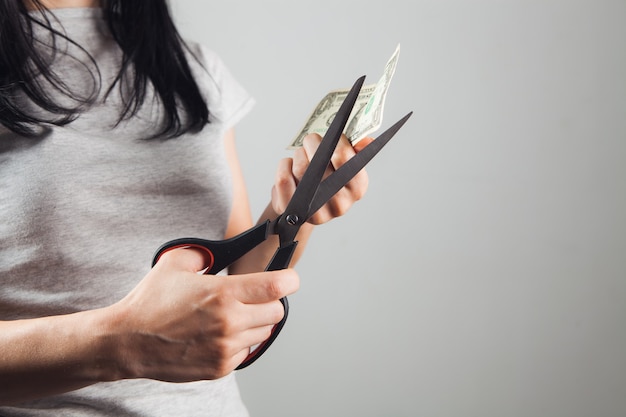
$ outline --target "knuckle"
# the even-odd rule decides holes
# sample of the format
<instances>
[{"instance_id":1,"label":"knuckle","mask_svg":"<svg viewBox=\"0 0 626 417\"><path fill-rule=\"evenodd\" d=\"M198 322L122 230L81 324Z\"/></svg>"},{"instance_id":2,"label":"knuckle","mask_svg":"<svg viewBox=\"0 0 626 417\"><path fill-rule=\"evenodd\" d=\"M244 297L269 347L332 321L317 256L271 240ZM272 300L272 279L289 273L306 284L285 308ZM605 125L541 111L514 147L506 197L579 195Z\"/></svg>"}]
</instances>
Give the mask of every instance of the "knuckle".
<instances>
[{"instance_id":1,"label":"knuckle","mask_svg":"<svg viewBox=\"0 0 626 417\"><path fill-rule=\"evenodd\" d=\"M352 204L354 200L350 197L345 195L345 193L339 193L334 197L332 201L329 205L329 209L332 217L339 217L343 215L348 211Z\"/></svg>"},{"instance_id":2,"label":"knuckle","mask_svg":"<svg viewBox=\"0 0 626 417\"><path fill-rule=\"evenodd\" d=\"M222 363L227 364L230 360L235 354L237 350L236 345L232 339L224 339L221 349L222 349L221 354Z\"/></svg>"},{"instance_id":3,"label":"knuckle","mask_svg":"<svg viewBox=\"0 0 626 417\"><path fill-rule=\"evenodd\" d=\"M329 204L327 203L326 207L322 208L309 219L308 222L313 225L319 225L323 224L328 221L332 218L332 215L327 208Z\"/></svg>"},{"instance_id":4,"label":"knuckle","mask_svg":"<svg viewBox=\"0 0 626 417\"><path fill-rule=\"evenodd\" d=\"M220 291L215 293L211 293L208 298L203 307L205 311L205 316L210 327L209 333L217 335L219 337L227 337L237 332L241 325L235 299L228 291Z\"/></svg>"},{"instance_id":5,"label":"knuckle","mask_svg":"<svg viewBox=\"0 0 626 417\"><path fill-rule=\"evenodd\" d=\"M232 344L225 340L217 341L211 354L211 364L212 372L215 378L219 378L228 374L232 371L233 367L232 362L232 358L234 355L234 350Z\"/></svg>"},{"instance_id":6,"label":"knuckle","mask_svg":"<svg viewBox=\"0 0 626 417\"><path fill-rule=\"evenodd\" d=\"M357 201L361 200L365 196L366 192L367 189L364 187L356 187L352 192L353 201Z\"/></svg>"},{"instance_id":7,"label":"knuckle","mask_svg":"<svg viewBox=\"0 0 626 417\"><path fill-rule=\"evenodd\" d=\"M291 172L287 170L279 170L276 175L275 181L275 185L280 188L282 188L292 183L293 181L293 176Z\"/></svg>"},{"instance_id":8,"label":"knuckle","mask_svg":"<svg viewBox=\"0 0 626 417\"><path fill-rule=\"evenodd\" d=\"M319 134L315 133L308 133L303 139L303 147L307 148L310 147L317 147L322 140L322 138Z\"/></svg>"},{"instance_id":9,"label":"knuckle","mask_svg":"<svg viewBox=\"0 0 626 417\"><path fill-rule=\"evenodd\" d=\"M297 159L299 160L294 160L294 162L292 170L293 176L299 179L301 179L309 165L308 160L302 159Z\"/></svg>"},{"instance_id":10,"label":"knuckle","mask_svg":"<svg viewBox=\"0 0 626 417\"><path fill-rule=\"evenodd\" d=\"M342 146L343 147L338 147L333 155L333 164L336 166L340 166L351 158L355 153L352 147Z\"/></svg>"},{"instance_id":11,"label":"knuckle","mask_svg":"<svg viewBox=\"0 0 626 417\"><path fill-rule=\"evenodd\" d=\"M299 279L295 271L288 269L284 269L286 270L274 271L272 277L265 283L265 291L269 298L277 300L287 295L298 288L299 284ZM282 304L278 303L282 307Z\"/></svg>"},{"instance_id":12,"label":"knuckle","mask_svg":"<svg viewBox=\"0 0 626 417\"><path fill-rule=\"evenodd\" d=\"M228 315L222 315L215 323L215 330L218 335L222 337L228 337L235 333L237 327L232 317Z\"/></svg>"},{"instance_id":13,"label":"knuckle","mask_svg":"<svg viewBox=\"0 0 626 417\"><path fill-rule=\"evenodd\" d=\"M208 296L210 299L210 304L214 305L217 309L217 311L221 311L227 308L232 304L233 298L232 291L227 288L221 287L219 288L215 288L210 292Z\"/></svg>"},{"instance_id":14,"label":"knuckle","mask_svg":"<svg viewBox=\"0 0 626 417\"><path fill-rule=\"evenodd\" d=\"M274 326L272 325L270 326L266 326L262 328L260 335L262 340L260 340L260 342L264 341L270 338L272 334L272 331ZM282 318L281 316L281 318L275 321L275 323L278 323Z\"/></svg>"},{"instance_id":15,"label":"knuckle","mask_svg":"<svg viewBox=\"0 0 626 417\"><path fill-rule=\"evenodd\" d=\"M269 280L266 284L265 290L268 296L273 299L278 299L282 297L284 293L284 285L281 279L280 280L277 274L273 279Z\"/></svg>"},{"instance_id":16,"label":"knuckle","mask_svg":"<svg viewBox=\"0 0 626 417\"><path fill-rule=\"evenodd\" d=\"M270 317L272 323L277 323L281 321L284 317L284 308L282 304L278 301L274 303L273 304L272 311ZM271 327L269 329L271 332Z\"/></svg>"},{"instance_id":17,"label":"knuckle","mask_svg":"<svg viewBox=\"0 0 626 417\"><path fill-rule=\"evenodd\" d=\"M224 349L224 343L223 338L228 337L232 332L232 326L229 321L227 317L223 315L215 315L210 324L206 330L207 336L215 339L213 341L216 352L222 352Z\"/></svg>"},{"instance_id":18,"label":"knuckle","mask_svg":"<svg viewBox=\"0 0 626 417\"><path fill-rule=\"evenodd\" d=\"M354 178L355 184L354 190L355 200L361 200L365 195L369 185L369 177L366 171L363 170Z\"/></svg>"},{"instance_id":19,"label":"knuckle","mask_svg":"<svg viewBox=\"0 0 626 417\"><path fill-rule=\"evenodd\" d=\"M369 178L367 173L365 170L361 170L358 174L347 183L341 191L343 191L335 196L340 196L350 202L355 202L360 200L364 197L369 185Z\"/></svg>"}]
</instances>

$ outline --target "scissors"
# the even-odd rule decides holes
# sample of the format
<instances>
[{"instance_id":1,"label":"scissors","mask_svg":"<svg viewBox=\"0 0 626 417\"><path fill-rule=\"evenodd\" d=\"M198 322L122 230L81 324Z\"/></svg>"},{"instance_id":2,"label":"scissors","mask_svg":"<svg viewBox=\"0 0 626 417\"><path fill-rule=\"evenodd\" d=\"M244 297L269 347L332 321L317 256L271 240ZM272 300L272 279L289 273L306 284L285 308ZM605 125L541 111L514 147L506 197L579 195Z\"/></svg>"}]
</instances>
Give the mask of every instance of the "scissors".
<instances>
[{"instance_id":1,"label":"scissors","mask_svg":"<svg viewBox=\"0 0 626 417\"><path fill-rule=\"evenodd\" d=\"M201 250L207 254L209 261L205 274L215 274L224 269L272 235L279 235L279 245L265 270L272 271L287 268L297 246L296 235L302 225L365 166L389 141L408 119L412 115L412 111L397 122L330 175L323 180L323 176L353 108L365 78L363 75L354 84L341 105L296 189L284 212L273 220L268 220L232 238L218 241L195 238L183 238L170 241L162 245L157 251L153 260L153 267L165 252L178 248L193 248ZM284 308L284 318L273 327L269 338L251 350L248 356L236 369L242 369L253 363L266 351L276 338L285 324L289 308L288 301L286 297L280 300Z\"/></svg>"}]
</instances>

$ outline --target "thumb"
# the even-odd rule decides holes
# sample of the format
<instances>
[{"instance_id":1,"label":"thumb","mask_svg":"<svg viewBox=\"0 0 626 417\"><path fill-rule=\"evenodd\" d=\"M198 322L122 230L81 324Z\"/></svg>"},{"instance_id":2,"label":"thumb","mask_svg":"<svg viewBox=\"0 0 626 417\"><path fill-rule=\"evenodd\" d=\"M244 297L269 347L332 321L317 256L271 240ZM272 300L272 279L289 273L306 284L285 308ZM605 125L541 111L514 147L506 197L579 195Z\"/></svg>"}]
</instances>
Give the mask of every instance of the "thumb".
<instances>
[{"instance_id":1,"label":"thumb","mask_svg":"<svg viewBox=\"0 0 626 417\"><path fill-rule=\"evenodd\" d=\"M208 252L198 247L184 247L171 249L163 253L158 260L156 264L169 269L175 269L190 272L199 272L210 266L212 259L212 255Z\"/></svg>"}]
</instances>

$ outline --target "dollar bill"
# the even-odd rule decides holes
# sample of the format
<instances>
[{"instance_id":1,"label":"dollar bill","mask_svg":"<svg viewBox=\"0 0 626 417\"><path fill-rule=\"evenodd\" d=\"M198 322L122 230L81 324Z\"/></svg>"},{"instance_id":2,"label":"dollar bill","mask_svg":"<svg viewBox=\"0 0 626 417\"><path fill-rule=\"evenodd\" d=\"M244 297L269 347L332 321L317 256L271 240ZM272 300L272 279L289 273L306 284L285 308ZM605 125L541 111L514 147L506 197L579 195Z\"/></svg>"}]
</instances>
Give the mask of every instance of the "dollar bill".
<instances>
[{"instance_id":1,"label":"dollar bill","mask_svg":"<svg viewBox=\"0 0 626 417\"><path fill-rule=\"evenodd\" d=\"M385 67L384 73L376 84L365 85L362 87L347 123L344 132L353 145L365 137L379 129L382 125L383 113L386 95L397 65L401 45L398 45ZM300 147L305 136L310 133L316 133L323 136L326 132L349 91L349 88L329 92L319 103L315 108L298 134L287 148L292 149Z\"/></svg>"}]
</instances>

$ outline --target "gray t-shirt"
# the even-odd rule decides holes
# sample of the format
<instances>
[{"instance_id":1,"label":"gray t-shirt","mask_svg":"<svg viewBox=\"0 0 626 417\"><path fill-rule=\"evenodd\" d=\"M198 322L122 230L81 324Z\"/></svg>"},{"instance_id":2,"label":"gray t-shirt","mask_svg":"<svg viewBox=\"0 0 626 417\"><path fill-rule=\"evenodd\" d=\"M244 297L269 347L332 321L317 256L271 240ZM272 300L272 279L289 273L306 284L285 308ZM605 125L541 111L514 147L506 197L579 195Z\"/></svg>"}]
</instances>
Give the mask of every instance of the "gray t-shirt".
<instances>
[{"instance_id":1,"label":"gray t-shirt","mask_svg":"<svg viewBox=\"0 0 626 417\"><path fill-rule=\"evenodd\" d=\"M209 106L212 122L199 133L168 140L144 140L160 119L161 109L149 96L138 115L116 127L121 99L116 87L106 101L101 100L66 127L50 127L50 132L40 138L19 137L0 126L0 321L63 314L110 305L124 297L148 272L154 252L163 242L188 235L216 240L223 238L232 202L231 180L223 149L223 135L253 106L253 100L232 77L219 58L209 50L192 44L192 50L202 63L189 59L190 64ZM0 409L1 416L67 415L75 416L246 416L247 412L240 398L233 374L220 380L179 384L145 380L129 380L98 384L73 392ZM122 54L108 32L100 8L55 9L53 23L95 58L102 82L101 99L117 72ZM57 38L59 53L52 66L77 94L88 94L98 79L83 51ZM48 35L42 30L39 35L45 44Z\"/></svg>"}]
</instances>

